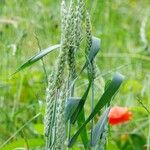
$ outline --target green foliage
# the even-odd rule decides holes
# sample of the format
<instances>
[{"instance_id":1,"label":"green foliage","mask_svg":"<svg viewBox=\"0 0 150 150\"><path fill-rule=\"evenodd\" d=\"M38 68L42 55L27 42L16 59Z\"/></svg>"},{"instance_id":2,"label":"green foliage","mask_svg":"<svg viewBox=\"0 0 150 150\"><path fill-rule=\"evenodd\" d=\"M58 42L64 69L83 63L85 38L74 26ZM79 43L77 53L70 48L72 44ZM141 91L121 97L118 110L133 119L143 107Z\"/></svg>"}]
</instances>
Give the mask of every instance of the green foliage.
<instances>
[{"instance_id":1,"label":"green foliage","mask_svg":"<svg viewBox=\"0 0 150 150\"><path fill-rule=\"evenodd\" d=\"M70 97L67 101L67 102L65 110L65 118L66 122L69 120L76 110L79 104L80 100L80 98Z\"/></svg>"},{"instance_id":2,"label":"green foliage","mask_svg":"<svg viewBox=\"0 0 150 150\"><path fill-rule=\"evenodd\" d=\"M100 119L95 126L93 131L92 138L90 144L91 142L91 146L96 146L96 145L98 141L101 137L104 131L104 129L107 124L108 120L108 116L110 109L111 108L107 108L101 116Z\"/></svg>"},{"instance_id":3,"label":"green foliage","mask_svg":"<svg viewBox=\"0 0 150 150\"><path fill-rule=\"evenodd\" d=\"M81 112L82 110L83 112L85 102L86 102L87 97L91 86L91 82L89 82L88 86L85 92L79 102L78 106L71 117L71 123L73 123L74 124L78 117Z\"/></svg>"},{"instance_id":4,"label":"green foliage","mask_svg":"<svg viewBox=\"0 0 150 150\"><path fill-rule=\"evenodd\" d=\"M138 81L134 80L128 80L125 84L123 88L123 92L128 93L130 91L131 92L138 93L142 90L142 86Z\"/></svg>"},{"instance_id":5,"label":"green foliage","mask_svg":"<svg viewBox=\"0 0 150 150\"><path fill-rule=\"evenodd\" d=\"M128 134L126 140L118 141L118 147L119 147L123 150L127 150L125 149L129 150L133 150L134 149L139 150L144 149L145 145L146 147L145 143L146 143L145 137L144 139L141 135L135 134L130 134L129 136Z\"/></svg>"},{"instance_id":6,"label":"green foliage","mask_svg":"<svg viewBox=\"0 0 150 150\"><path fill-rule=\"evenodd\" d=\"M37 138L33 139L27 139L27 141L24 139L20 139L13 142L9 144L0 150L11 150L19 148L29 148L30 146L31 150L33 148L38 148L39 146L39 148L44 146L44 142L42 138Z\"/></svg>"},{"instance_id":7,"label":"green foliage","mask_svg":"<svg viewBox=\"0 0 150 150\"><path fill-rule=\"evenodd\" d=\"M109 142L108 142L107 146L107 150L119 150L119 149L116 144Z\"/></svg>"},{"instance_id":8,"label":"green foliage","mask_svg":"<svg viewBox=\"0 0 150 150\"><path fill-rule=\"evenodd\" d=\"M39 123L38 124L34 124L34 127L37 132L39 135L43 135L44 131L44 125Z\"/></svg>"},{"instance_id":9,"label":"green foliage","mask_svg":"<svg viewBox=\"0 0 150 150\"><path fill-rule=\"evenodd\" d=\"M28 60L17 69L15 73L12 74L15 74L20 71L26 68L27 67L31 66L31 65L41 59L49 53L56 49L60 48L60 45L56 45L52 46L41 51L36 54Z\"/></svg>"},{"instance_id":10,"label":"green foliage","mask_svg":"<svg viewBox=\"0 0 150 150\"><path fill-rule=\"evenodd\" d=\"M117 127L111 127L107 147L108 150L114 150L123 149L124 144L120 144L116 146L116 143L123 142L119 135L129 134L129 138L125 148L130 150L135 150L134 146L137 145L137 147L143 149L148 147L150 139L149 132L149 115L142 105L137 101L137 95L149 111L150 109L149 99L150 95L149 88L150 79L149 72L150 61L149 54L150 46L149 47L150 36L150 22L149 15L150 9L149 0L140 1L136 0L128 0L123 2L118 0L112 1L101 0L93 1L87 0L87 6L90 11L91 19L93 28L92 31L94 35L102 40L101 48L102 52L96 59L98 70L95 82L95 101L98 102L100 95L102 86L100 80L101 76L105 81L109 79L114 71L118 71L126 75L126 81L115 98L114 105L128 106L133 113L133 117L132 121ZM38 36L41 48L47 47L53 43L60 43L60 8L59 1L47 0L39 0L35 1L23 0L18 1L14 0L1 0L0 5L0 82L0 146L4 143L25 123L42 109L42 113L44 116L45 98L45 83L43 70L41 63L37 63L27 70L16 75L9 79L9 75L13 73L15 69L32 56L37 53L38 45L35 38L34 33ZM44 136L41 135L43 127L37 124L43 124L43 117L41 116L33 121L26 127L22 131L27 140L36 139L40 139L44 141ZM44 58L45 65L48 73L50 72L53 66L53 63L58 55L58 53L52 53ZM85 91L86 82L84 71L81 77L81 80L76 83L77 91L74 93L82 96ZM14 142L22 140L22 144L20 145L14 144L13 149L19 147L24 147L25 141L21 139L23 134L19 133L6 144L6 149L11 150L12 149L8 146ZM85 62L83 55L82 47L77 55L78 59L76 68L77 72L82 69L81 63L83 66ZM91 111L91 107L90 98L86 99L85 112L85 118ZM35 147L39 144L38 140L33 144L35 145L29 144L29 149L41 150L44 149L44 144L39 148ZM84 149L79 140L72 149ZM136 140L130 136L132 132L141 137ZM143 41L143 36L148 42L147 46ZM99 116L99 112L94 119L96 123ZM86 128L90 131L90 124L88 124ZM72 132L76 131L74 128ZM142 146L144 143L145 147Z\"/></svg>"},{"instance_id":11,"label":"green foliage","mask_svg":"<svg viewBox=\"0 0 150 150\"><path fill-rule=\"evenodd\" d=\"M92 64L92 60L93 61L100 50L101 46L101 40L99 38L93 37L92 38L92 43L89 53L89 55L85 57L87 57L87 60L84 66L84 68L83 66L81 73L91 62Z\"/></svg>"},{"instance_id":12,"label":"green foliage","mask_svg":"<svg viewBox=\"0 0 150 150\"><path fill-rule=\"evenodd\" d=\"M77 139L77 138L82 131L93 117L105 106L110 103L114 95L115 95L123 81L124 77L121 74L117 73L116 73L113 78L107 89L105 91L99 100L91 114L89 116L83 124L71 139L68 146L71 147L72 147L75 142Z\"/></svg>"}]
</instances>

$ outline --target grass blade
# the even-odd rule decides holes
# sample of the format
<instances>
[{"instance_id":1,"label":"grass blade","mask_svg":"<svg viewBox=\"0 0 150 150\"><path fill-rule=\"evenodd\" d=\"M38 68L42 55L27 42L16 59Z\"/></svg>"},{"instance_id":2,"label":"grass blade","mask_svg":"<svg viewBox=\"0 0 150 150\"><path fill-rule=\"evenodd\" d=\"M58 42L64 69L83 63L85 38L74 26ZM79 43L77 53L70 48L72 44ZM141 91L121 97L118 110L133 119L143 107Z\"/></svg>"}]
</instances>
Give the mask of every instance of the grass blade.
<instances>
[{"instance_id":1,"label":"grass blade","mask_svg":"<svg viewBox=\"0 0 150 150\"><path fill-rule=\"evenodd\" d=\"M99 38L93 37L92 38L92 45L90 49L90 51L85 64L81 71L81 74L82 72L94 59L100 50L101 44L101 40Z\"/></svg>"},{"instance_id":2,"label":"grass blade","mask_svg":"<svg viewBox=\"0 0 150 150\"><path fill-rule=\"evenodd\" d=\"M95 115L107 104L111 102L112 99L118 90L122 83L124 78L124 76L118 73L116 73L113 78L107 89L106 89L101 98L100 98L93 111L87 119L80 128L71 139L68 145L68 147L72 147L77 139L79 135L86 126Z\"/></svg>"},{"instance_id":3,"label":"grass blade","mask_svg":"<svg viewBox=\"0 0 150 150\"><path fill-rule=\"evenodd\" d=\"M67 122L71 117L75 111L78 106L80 99L81 98L70 97L67 101L65 111L65 122Z\"/></svg>"},{"instance_id":4,"label":"grass blade","mask_svg":"<svg viewBox=\"0 0 150 150\"><path fill-rule=\"evenodd\" d=\"M96 125L95 126L93 131L92 138L90 144L91 142L91 146L96 146L97 143L103 133L106 123L107 125L108 114L110 110L110 108L107 108L104 112L100 118L100 119Z\"/></svg>"},{"instance_id":5,"label":"grass blade","mask_svg":"<svg viewBox=\"0 0 150 150\"><path fill-rule=\"evenodd\" d=\"M65 122L67 122L71 117L75 111L78 106L81 99L82 98L70 97L67 102L65 110ZM88 139L86 128L84 128L84 129L81 133L81 138L84 145L85 149L87 149ZM84 110L82 110L77 120L78 127L80 127L85 120Z\"/></svg>"},{"instance_id":6,"label":"grass blade","mask_svg":"<svg viewBox=\"0 0 150 150\"><path fill-rule=\"evenodd\" d=\"M73 123L75 123L76 120L79 128L80 128L80 127L85 121L84 106L86 100L91 86L91 82L89 82L89 84L83 96L81 97L83 98L78 99L80 98L73 98L73 97L68 100L65 112L65 117L67 122L71 116L71 118L70 122ZM87 149L88 143L88 137L87 133L86 128L84 128L81 133L81 137L83 144L85 148L86 149Z\"/></svg>"},{"instance_id":7,"label":"grass blade","mask_svg":"<svg viewBox=\"0 0 150 150\"><path fill-rule=\"evenodd\" d=\"M71 123L74 124L82 110L83 110L84 105L86 100L91 86L91 82L90 81L86 90L79 103L78 106L75 111L71 117Z\"/></svg>"},{"instance_id":8,"label":"grass blade","mask_svg":"<svg viewBox=\"0 0 150 150\"><path fill-rule=\"evenodd\" d=\"M96 37L92 37L92 44L90 52L88 57L91 63L93 61L99 51L100 51L101 41L100 39Z\"/></svg>"},{"instance_id":9,"label":"grass blade","mask_svg":"<svg viewBox=\"0 0 150 150\"><path fill-rule=\"evenodd\" d=\"M42 58L46 55L54 50L59 48L60 46L60 44L59 44L52 46L45 49L37 53L32 57L20 66L12 75L13 75L26 68L30 66L34 63L41 59Z\"/></svg>"},{"instance_id":10,"label":"grass blade","mask_svg":"<svg viewBox=\"0 0 150 150\"><path fill-rule=\"evenodd\" d=\"M88 149L88 145L89 141L88 140L88 136L86 128L85 128L81 131L80 135L85 149ZM84 108L83 108L77 119L78 128L80 128L85 121L85 117Z\"/></svg>"}]
</instances>

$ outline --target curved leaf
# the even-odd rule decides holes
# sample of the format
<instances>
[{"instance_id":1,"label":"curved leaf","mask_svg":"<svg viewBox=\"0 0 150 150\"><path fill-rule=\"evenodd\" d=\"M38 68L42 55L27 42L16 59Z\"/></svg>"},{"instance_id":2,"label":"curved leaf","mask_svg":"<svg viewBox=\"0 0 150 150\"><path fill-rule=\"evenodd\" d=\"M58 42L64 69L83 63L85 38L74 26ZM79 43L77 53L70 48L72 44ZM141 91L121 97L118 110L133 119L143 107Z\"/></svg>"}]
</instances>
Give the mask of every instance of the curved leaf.
<instances>
[{"instance_id":1,"label":"curved leaf","mask_svg":"<svg viewBox=\"0 0 150 150\"><path fill-rule=\"evenodd\" d=\"M65 122L67 122L71 117L75 111L78 106L80 99L81 98L70 97L67 101L65 109Z\"/></svg>"},{"instance_id":2,"label":"curved leaf","mask_svg":"<svg viewBox=\"0 0 150 150\"><path fill-rule=\"evenodd\" d=\"M39 60L49 53L56 49L58 49L60 46L60 44L58 44L53 46L52 46L45 49L37 53L32 57L20 66L12 75L13 75L22 70L26 68L27 67L31 66L31 65Z\"/></svg>"},{"instance_id":3,"label":"curved leaf","mask_svg":"<svg viewBox=\"0 0 150 150\"><path fill-rule=\"evenodd\" d=\"M67 101L65 109L65 122L67 122L71 117L75 111L78 106L81 99L82 98L70 97ZM83 142L85 148L87 148L88 138L86 129L84 129L81 133L81 138ZM82 110L82 111L78 118L77 122L79 127L82 125L81 119L84 123L85 119L84 110Z\"/></svg>"},{"instance_id":4,"label":"curved leaf","mask_svg":"<svg viewBox=\"0 0 150 150\"><path fill-rule=\"evenodd\" d=\"M74 124L82 110L83 110L84 105L86 100L91 86L91 82L90 81L86 90L79 103L78 106L75 111L71 117L71 123L73 123Z\"/></svg>"},{"instance_id":5,"label":"curved leaf","mask_svg":"<svg viewBox=\"0 0 150 150\"><path fill-rule=\"evenodd\" d=\"M101 44L101 40L100 39L96 37L92 37L92 44L90 52L88 58L90 61L91 63L93 61L100 49Z\"/></svg>"},{"instance_id":6,"label":"curved leaf","mask_svg":"<svg viewBox=\"0 0 150 150\"><path fill-rule=\"evenodd\" d=\"M104 112L100 118L100 119L96 125L95 126L92 134L91 145L92 146L96 146L97 143L103 133L105 126L107 123L108 116L110 109L111 108L107 108Z\"/></svg>"},{"instance_id":7,"label":"curved leaf","mask_svg":"<svg viewBox=\"0 0 150 150\"><path fill-rule=\"evenodd\" d=\"M99 38L93 37L92 38L92 45L90 49L89 56L88 54L87 60L84 66L81 71L82 72L94 59L100 50L101 44L101 40Z\"/></svg>"},{"instance_id":8,"label":"curved leaf","mask_svg":"<svg viewBox=\"0 0 150 150\"><path fill-rule=\"evenodd\" d=\"M84 106L84 104L87 98L91 85L90 81L89 84L85 92L82 97L83 98L78 99L80 98L75 98L73 97L69 98L65 111L65 118L67 122L70 118L71 119L70 121L71 123L75 123L76 120L79 128L83 123L84 122L85 122ZM81 138L85 148L86 150L88 146L88 137L86 128L84 128L81 133Z\"/></svg>"},{"instance_id":9,"label":"curved leaf","mask_svg":"<svg viewBox=\"0 0 150 150\"><path fill-rule=\"evenodd\" d=\"M93 111L87 119L80 128L71 139L68 145L68 147L72 147L75 142L77 139L79 135L86 126L95 115L107 104L109 104L116 93L121 85L124 79L124 76L119 73L116 73L113 78L107 89L105 91L101 98L100 98Z\"/></svg>"}]
</instances>

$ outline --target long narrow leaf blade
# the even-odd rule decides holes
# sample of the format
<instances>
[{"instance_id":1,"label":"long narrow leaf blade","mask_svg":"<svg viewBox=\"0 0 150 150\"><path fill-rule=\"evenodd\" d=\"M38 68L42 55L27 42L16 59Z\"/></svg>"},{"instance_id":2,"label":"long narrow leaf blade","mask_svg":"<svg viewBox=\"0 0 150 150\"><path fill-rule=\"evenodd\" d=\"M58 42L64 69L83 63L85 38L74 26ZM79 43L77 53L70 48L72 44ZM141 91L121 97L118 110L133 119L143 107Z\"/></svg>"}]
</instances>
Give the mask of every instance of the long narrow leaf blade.
<instances>
[{"instance_id":1,"label":"long narrow leaf blade","mask_svg":"<svg viewBox=\"0 0 150 150\"><path fill-rule=\"evenodd\" d=\"M80 135L85 149L88 149L88 145L89 147L88 143L89 144L87 131L85 127L81 132ZM77 119L77 122L79 129L82 125L84 121L85 123L85 115L84 110L83 108L80 114Z\"/></svg>"},{"instance_id":2,"label":"long narrow leaf blade","mask_svg":"<svg viewBox=\"0 0 150 150\"><path fill-rule=\"evenodd\" d=\"M78 105L81 98L71 97L67 100L67 101L65 109L65 122L67 122L71 117L75 111Z\"/></svg>"},{"instance_id":3,"label":"long narrow leaf blade","mask_svg":"<svg viewBox=\"0 0 150 150\"><path fill-rule=\"evenodd\" d=\"M67 101L65 109L65 122L67 122L71 117L77 108L81 99L81 98L74 97L70 97ZM84 129L81 133L81 138L84 145L85 149L87 149L88 139L86 128L84 128ZM79 116L77 121L78 125L79 128L82 124L82 121L85 122L85 118L84 111L83 109L81 113Z\"/></svg>"},{"instance_id":4,"label":"long narrow leaf blade","mask_svg":"<svg viewBox=\"0 0 150 150\"><path fill-rule=\"evenodd\" d=\"M75 123L76 119L77 120L78 128L82 127L81 126L85 121L84 106L86 100L91 86L91 82L89 82L88 86L84 94L80 100L78 105L76 109L72 115L71 118L71 123ZM89 148L88 147L88 137L86 128L84 128L81 133L81 138L85 149Z\"/></svg>"},{"instance_id":5,"label":"long narrow leaf blade","mask_svg":"<svg viewBox=\"0 0 150 150\"><path fill-rule=\"evenodd\" d=\"M99 38L93 37L92 38L92 45L90 49L89 55L87 57L86 63L85 64L81 71L81 72L93 61L100 50L101 46L101 40Z\"/></svg>"},{"instance_id":6,"label":"long narrow leaf blade","mask_svg":"<svg viewBox=\"0 0 150 150\"><path fill-rule=\"evenodd\" d=\"M100 39L96 37L92 37L92 44L90 52L88 58L90 61L91 62L92 62L98 53L100 49L101 44L101 40Z\"/></svg>"},{"instance_id":7,"label":"long narrow leaf blade","mask_svg":"<svg viewBox=\"0 0 150 150\"><path fill-rule=\"evenodd\" d=\"M20 66L12 75L13 75L22 70L30 66L34 63L41 59L42 58L46 55L54 50L59 48L60 46L60 44L59 44L52 46L45 49L37 53L32 57Z\"/></svg>"},{"instance_id":8,"label":"long narrow leaf blade","mask_svg":"<svg viewBox=\"0 0 150 150\"><path fill-rule=\"evenodd\" d=\"M71 117L71 123L73 123L74 124L82 110L83 110L84 105L86 100L91 86L91 82L90 81L86 90L79 103L77 108L76 109L76 110Z\"/></svg>"},{"instance_id":9,"label":"long narrow leaf blade","mask_svg":"<svg viewBox=\"0 0 150 150\"><path fill-rule=\"evenodd\" d=\"M124 79L124 76L119 73L116 73L113 78L111 82L106 90L96 105L93 111L84 123L80 128L71 139L68 145L68 147L72 147L77 139L82 130L83 130L93 117L107 104L109 104L116 93L121 85Z\"/></svg>"},{"instance_id":10,"label":"long narrow leaf blade","mask_svg":"<svg viewBox=\"0 0 150 150\"><path fill-rule=\"evenodd\" d=\"M110 108L107 108L102 115L100 119L96 125L95 126L92 134L91 145L92 146L96 146L97 143L103 133L105 126L107 123L108 118L108 114L110 110Z\"/></svg>"}]
</instances>

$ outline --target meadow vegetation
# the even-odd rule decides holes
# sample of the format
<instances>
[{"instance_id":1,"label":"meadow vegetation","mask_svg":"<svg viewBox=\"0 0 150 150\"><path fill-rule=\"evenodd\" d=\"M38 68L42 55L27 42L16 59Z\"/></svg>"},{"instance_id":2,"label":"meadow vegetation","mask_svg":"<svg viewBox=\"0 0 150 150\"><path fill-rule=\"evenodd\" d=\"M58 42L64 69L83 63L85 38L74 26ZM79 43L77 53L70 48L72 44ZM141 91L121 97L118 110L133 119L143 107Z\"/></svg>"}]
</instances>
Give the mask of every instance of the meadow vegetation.
<instances>
[{"instance_id":1,"label":"meadow vegetation","mask_svg":"<svg viewBox=\"0 0 150 150\"><path fill-rule=\"evenodd\" d=\"M60 5L60 1L46 0L1 0L0 3L0 89L0 150L9 150L18 149L40 150L45 149L46 142L45 138L44 129L45 104L46 95L49 91L45 92L49 83L47 81L50 77L50 84L55 79L55 86L58 82L56 77L51 79L52 73L57 74L57 67L54 71L59 54L59 50L55 50L27 68L13 75L12 74L25 62L37 53L46 48L60 43L62 36L62 19ZM149 95L150 81L150 21L150 5L149 0L128 0L124 1L118 0L95 0L93 1L87 0L87 9L90 17L86 21L90 18L91 24L92 35L98 39L101 39L100 51L97 55L94 64L96 63L95 68L96 76L94 82L94 93L95 105L109 85L109 80L114 77L115 72L119 72L125 76L123 83L111 104L113 106L117 106L127 107L132 113L132 119L128 122L114 126L105 127L106 131L107 141L104 141L107 150L150 150L150 106ZM83 71L76 83L74 92L68 94L82 97L89 84L90 73L93 62L88 63L88 69ZM77 76L87 60L88 62L88 53L85 49L89 43L83 42L76 56L76 64ZM90 91L86 101L85 110L85 116L87 119L91 112L91 101L92 91ZM76 150L85 148L83 139L79 137L72 149ZM105 116L107 113L107 108L105 112L105 106L94 118L94 123L98 122L100 115ZM68 75L65 69L65 78L61 75L62 83L67 82ZM71 135L74 135L78 129L74 125ZM91 126L90 122L87 126L88 131L88 135L90 135ZM76 75L71 78L69 77L69 83L76 79ZM65 86L63 83L61 91L66 91ZM84 31L89 33L86 29L86 25L84 24ZM63 92L56 95L63 97ZM57 85L57 90L60 90L60 85ZM70 70L75 67L72 65Z\"/></svg>"}]
</instances>

